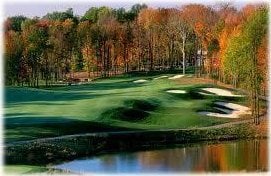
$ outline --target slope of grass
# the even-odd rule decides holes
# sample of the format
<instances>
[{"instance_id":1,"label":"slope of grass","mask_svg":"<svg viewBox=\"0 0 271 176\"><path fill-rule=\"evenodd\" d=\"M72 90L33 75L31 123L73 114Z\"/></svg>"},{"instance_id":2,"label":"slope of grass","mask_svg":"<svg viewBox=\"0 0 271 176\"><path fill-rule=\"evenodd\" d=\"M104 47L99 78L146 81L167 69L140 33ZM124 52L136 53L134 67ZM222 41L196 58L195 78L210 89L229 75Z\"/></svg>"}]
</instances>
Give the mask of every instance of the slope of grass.
<instances>
[{"instance_id":1,"label":"slope of grass","mask_svg":"<svg viewBox=\"0 0 271 176\"><path fill-rule=\"evenodd\" d=\"M43 173L49 170L45 167L41 166L37 166L23 165L7 165L9 166L4 166L4 173L9 174L30 174L39 173Z\"/></svg>"},{"instance_id":2,"label":"slope of grass","mask_svg":"<svg viewBox=\"0 0 271 176\"><path fill-rule=\"evenodd\" d=\"M4 169L4 173L8 175L22 175L39 174L64 174L66 173L62 170L54 169L44 166L40 166L26 165L5 165L3 171Z\"/></svg>"},{"instance_id":3,"label":"slope of grass","mask_svg":"<svg viewBox=\"0 0 271 176\"><path fill-rule=\"evenodd\" d=\"M129 76L125 75L107 79L99 79L87 85L62 86L40 89L7 87L5 90L5 135L4 135L6 142L25 140L39 138L81 133L92 132L130 130L164 129L171 128L192 128L206 126L223 123L230 120L200 115L196 111L204 109L211 109L212 102L223 97L211 96L207 97L197 93L199 88L213 86L209 84L199 84L195 83L182 85L173 80L163 79L153 80L153 78L162 75L148 76ZM169 89L175 89L186 90L188 94L172 94L165 91ZM132 83L138 79L145 79L149 82L141 83ZM234 99L230 101L240 101L240 99ZM184 77L178 80L180 83Z\"/></svg>"}]
</instances>

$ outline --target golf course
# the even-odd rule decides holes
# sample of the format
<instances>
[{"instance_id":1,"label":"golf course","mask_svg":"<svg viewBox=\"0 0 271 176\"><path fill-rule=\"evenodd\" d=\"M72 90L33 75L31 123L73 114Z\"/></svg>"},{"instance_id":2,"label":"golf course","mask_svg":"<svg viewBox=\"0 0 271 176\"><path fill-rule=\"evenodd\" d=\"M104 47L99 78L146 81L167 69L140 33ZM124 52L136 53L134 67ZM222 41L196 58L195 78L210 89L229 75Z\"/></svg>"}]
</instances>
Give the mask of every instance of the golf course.
<instances>
[{"instance_id":1,"label":"golf course","mask_svg":"<svg viewBox=\"0 0 271 176\"><path fill-rule=\"evenodd\" d=\"M133 134L148 132L155 133L158 131L157 136L161 135L159 131L166 133L177 130L187 130L194 131L202 128L215 127L220 125L231 126L227 124L245 121L250 118L248 114L241 114L236 117L220 117L205 115L199 112L209 112L222 115L229 115L231 111L236 112L240 112L232 109L217 105L216 102L222 102L242 106L246 106L246 95L239 91L219 85L216 85L210 80L202 78L197 78L192 75L183 75L176 78L176 74L171 74L155 75L149 76L145 74L126 74L110 78L104 79L98 79L88 83L57 86L46 88L37 89L33 88L9 87L5 88L5 117L4 121L5 129L5 144L12 149L13 153L6 160L14 164L17 162L24 164L29 162L33 164L37 162L36 160L18 160L14 159L14 154L18 155L17 147L30 145L35 141L44 139L44 142L67 136L67 138L81 137L85 134L93 134L119 132L119 136L129 133L129 130ZM7 172L16 169L19 173L46 172L50 171L43 162L37 166L25 165L10 165L6 166ZM232 93L228 95L218 95L207 90L216 89ZM225 139L233 137L227 131L219 130ZM53 160L48 159L47 164L59 160L57 153ZM242 133L241 133L232 138L238 138L238 135L242 136L247 135L247 130ZM212 134L210 139L217 139L215 132L212 138ZM248 137L254 137L254 133L250 132ZM194 135L188 134L186 141ZM65 142L56 145L70 145ZM36 149L34 147L28 151ZM203 140L199 138L198 141Z\"/></svg>"},{"instance_id":2,"label":"golf course","mask_svg":"<svg viewBox=\"0 0 271 176\"><path fill-rule=\"evenodd\" d=\"M269 84L268 57L269 5L264 2L188 2L119 2L87 2L67 3L59 2L23 4L26 9L19 3L5 5L3 28L3 154L4 174L79 174L114 173L118 174L133 173L170 173L255 172L268 172L268 106Z\"/></svg>"},{"instance_id":3,"label":"golf course","mask_svg":"<svg viewBox=\"0 0 271 176\"><path fill-rule=\"evenodd\" d=\"M107 79L102 79L83 85L62 86L44 89L24 88L6 88L5 127L6 127L5 142L10 142L65 135L92 132L128 130L142 130L165 129L177 128L181 129L203 127L229 122L232 119L205 116L198 113L198 111L203 110L218 111L213 108L213 103L218 100L226 101L228 99L233 102L238 102L243 103L242 98L202 95L198 93L203 91L199 88L214 87L212 84L200 84L196 83L188 84L182 84L183 79L188 82L194 78L179 78L178 81L165 78L161 79L153 79L160 76L146 77L139 77L119 76L119 77ZM183 94L166 92L173 89L187 91ZM134 83L134 81L140 79L148 80L142 83Z\"/></svg>"}]
</instances>

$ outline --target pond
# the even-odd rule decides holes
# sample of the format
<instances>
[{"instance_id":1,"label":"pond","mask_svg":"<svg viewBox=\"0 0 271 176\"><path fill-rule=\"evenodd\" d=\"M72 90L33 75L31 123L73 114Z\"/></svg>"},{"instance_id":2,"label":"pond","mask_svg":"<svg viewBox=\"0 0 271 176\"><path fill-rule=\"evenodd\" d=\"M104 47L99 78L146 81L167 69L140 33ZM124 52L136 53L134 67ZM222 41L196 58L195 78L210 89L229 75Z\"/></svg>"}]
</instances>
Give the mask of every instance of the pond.
<instances>
[{"instance_id":1,"label":"pond","mask_svg":"<svg viewBox=\"0 0 271 176\"><path fill-rule=\"evenodd\" d=\"M131 152L125 152L110 154L106 154L72 161L55 166L56 168L66 170L75 173L165 173L188 172L251 172L268 171L268 140L264 139L260 140L251 140L231 141L214 144L207 144L205 143L186 146L155 150Z\"/></svg>"}]
</instances>

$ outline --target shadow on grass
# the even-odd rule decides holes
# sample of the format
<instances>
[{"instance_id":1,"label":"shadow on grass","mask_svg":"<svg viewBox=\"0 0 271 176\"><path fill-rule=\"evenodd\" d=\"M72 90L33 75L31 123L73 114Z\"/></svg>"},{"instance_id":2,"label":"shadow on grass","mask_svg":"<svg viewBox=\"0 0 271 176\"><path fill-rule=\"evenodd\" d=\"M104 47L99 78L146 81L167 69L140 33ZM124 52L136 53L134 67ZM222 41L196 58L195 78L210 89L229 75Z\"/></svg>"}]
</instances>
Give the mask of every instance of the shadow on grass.
<instances>
[{"instance_id":1,"label":"shadow on grass","mask_svg":"<svg viewBox=\"0 0 271 176\"><path fill-rule=\"evenodd\" d=\"M78 100L91 99L104 96L121 95L123 95L127 92L113 93L83 93L78 92L78 93L73 92L69 92L65 93L61 92L46 93L46 94L38 92L34 93L28 93L22 94L15 91L14 92L10 92L6 95L4 103L5 108L8 108L21 105L23 104L44 105L72 105L72 103L63 103L62 101L72 102L74 100Z\"/></svg>"},{"instance_id":2,"label":"shadow on grass","mask_svg":"<svg viewBox=\"0 0 271 176\"><path fill-rule=\"evenodd\" d=\"M150 114L149 110L150 111L154 111L160 105L158 101L150 99L146 100L142 100L132 99L133 100L128 100L124 102L124 104L125 106L107 110L101 114L99 119L103 120L104 119L113 119L126 121L131 122L136 122L145 120Z\"/></svg>"},{"instance_id":3,"label":"shadow on grass","mask_svg":"<svg viewBox=\"0 0 271 176\"><path fill-rule=\"evenodd\" d=\"M107 117L105 118L107 118L120 120L132 122L136 122L141 121L145 119L149 116L149 113L142 110L125 107L120 107L112 109L111 109L101 114L101 118Z\"/></svg>"},{"instance_id":4,"label":"shadow on grass","mask_svg":"<svg viewBox=\"0 0 271 176\"><path fill-rule=\"evenodd\" d=\"M67 92L67 93L60 92L56 92L42 91L35 89L15 88L10 88L5 90L5 104L9 104L25 102L38 101L68 101L90 98L94 97L89 95L88 95L81 93L71 93Z\"/></svg>"},{"instance_id":5,"label":"shadow on grass","mask_svg":"<svg viewBox=\"0 0 271 176\"><path fill-rule=\"evenodd\" d=\"M20 116L33 115L32 113L6 113L2 116L7 117L13 117Z\"/></svg>"},{"instance_id":6,"label":"shadow on grass","mask_svg":"<svg viewBox=\"0 0 271 176\"><path fill-rule=\"evenodd\" d=\"M169 95L173 98L177 99L181 98L180 99L188 100L195 99L204 99L209 97L204 97L204 96L198 93L198 89L193 87L194 88L174 88L174 90L183 90L187 92L185 93L179 93L181 94L175 93L169 93L165 91L171 90L173 89L167 89L163 90L163 92L168 94Z\"/></svg>"},{"instance_id":7,"label":"shadow on grass","mask_svg":"<svg viewBox=\"0 0 271 176\"><path fill-rule=\"evenodd\" d=\"M155 76L163 74L180 74L183 72L179 69L170 69L172 70L157 71L159 70L155 71L133 71L126 73L126 76L134 77L149 76Z\"/></svg>"},{"instance_id":8,"label":"shadow on grass","mask_svg":"<svg viewBox=\"0 0 271 176\"><path fill-rule=\"evenodd\" d=\"M67 91L91 91L95 90L99 91L106 90L123 89L138 87L139 87L143 86L141 84L137 84L133 83L133 80L124 80L126 81L121 81L103 82L99 82L99 81L92 83L84 85L83 85L65 86L53 88L46 88L46 90L50 90Z\"/></svg>"},{"instance_id":9,"label":"shadow on grass","mask_svg":"<svg viewBox=\"0 0 271 176\"><path fill-rule=\"evenodd\" d=\"M39 138L52 137L66 135L85 133L98 132L119 131L136 130L123 127L114 126L100 122L90 121L86 121L71 119L60 117L17 117L15 118L4 118L4 131L6 139L6 143L14 141L27 140Z\"/></svg>"}]
</instances>

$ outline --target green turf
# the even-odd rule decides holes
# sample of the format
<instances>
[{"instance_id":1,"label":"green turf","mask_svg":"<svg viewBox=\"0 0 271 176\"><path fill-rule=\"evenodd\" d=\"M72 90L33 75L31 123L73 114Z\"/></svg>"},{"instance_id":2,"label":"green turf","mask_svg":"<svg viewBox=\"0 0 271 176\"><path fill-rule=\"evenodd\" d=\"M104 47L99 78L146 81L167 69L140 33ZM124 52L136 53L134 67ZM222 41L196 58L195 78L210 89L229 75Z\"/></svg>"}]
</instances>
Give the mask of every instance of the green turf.
<instances>
[{"instance_id":1,"label":"green turf","mask_svg":"<svg viewBox=\"0 0 271 176\"><path fill-rule=\"evenodd\" d=\"M52 168L49 166L50 167L42 166L24 165L5 165L3 168L4 173L10 175L22 175L43 174L47 175L60 174L69 174L68 172L61 170Z\"/></svg>"},{"instance_id":2,"label":"green turf","mask_svg":"<svg viewBox=\"0 0 271 176\"><path fill-rule=\"evenodd\" d=\"M196 112L200 110L212 109L211 105L213 101L224 98L215 96L204 96L197 93L198 89L202 87L209 87L215 85L187 85L183 86L168 78L163 79L153 80L153 78L162 75L150 76L128 76L126 75L113 78L101 79L86 85L61 86L41 89L7 87L5 90L5 138L6 142L25 140L39 138L81 133L105 131L132 130L166 129L171 128L190 128L206 126L223 123L229 121L229 119L225 119L200 115ZM177 89L186 90L188 94L172 94L165 91L169 89ZM133 80L144 79L149 81L145 83L133 83ZM233 102L240 99L229 99Z\"/></svg>"},{"instance_id":3,"label":"green turf","mask_svg":"<svg viewBox=\"0 0 271 176\"><path fill-rule=\"evenodd\" d=\"M46 167L40 166L21 165L7 165L9 166L4 166L4 173L9 174L26 174L43 173L48 172L48 169Z\"/></svg>"}]
</instances>

